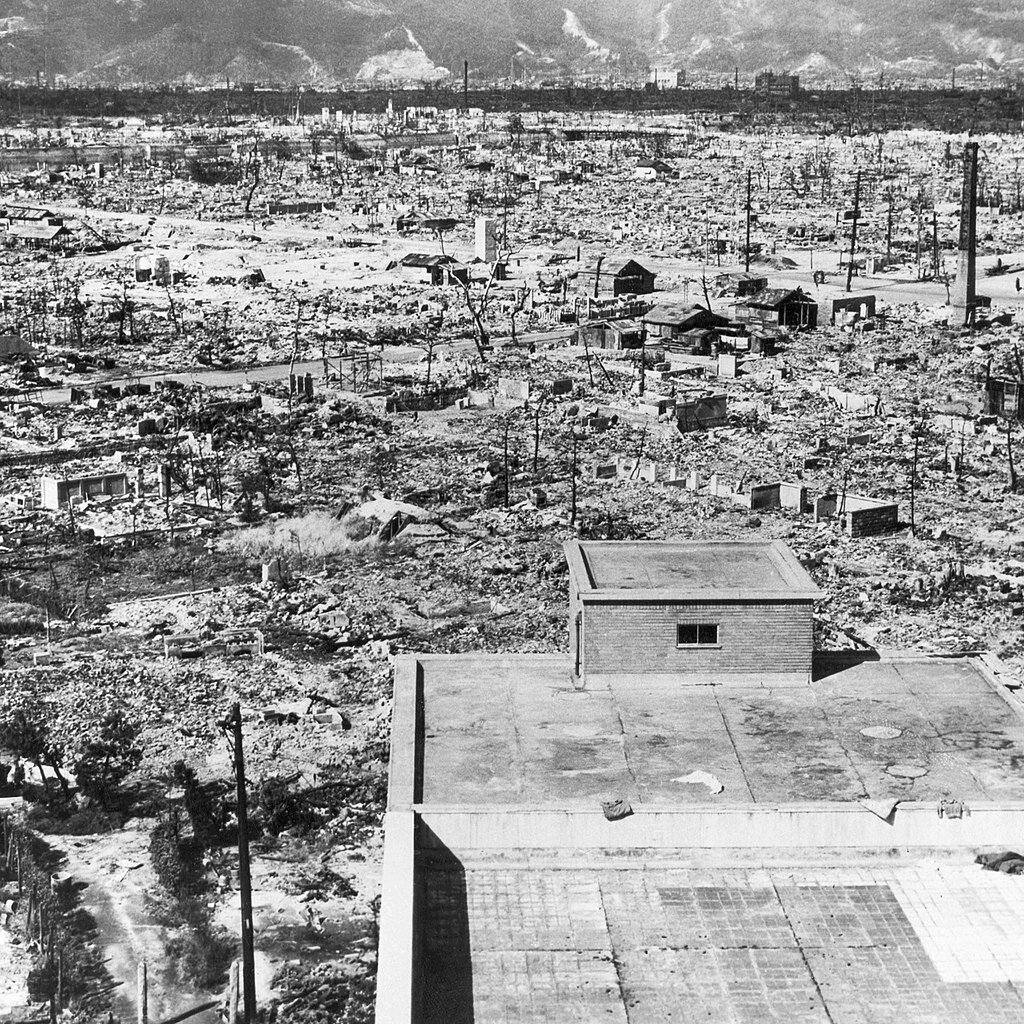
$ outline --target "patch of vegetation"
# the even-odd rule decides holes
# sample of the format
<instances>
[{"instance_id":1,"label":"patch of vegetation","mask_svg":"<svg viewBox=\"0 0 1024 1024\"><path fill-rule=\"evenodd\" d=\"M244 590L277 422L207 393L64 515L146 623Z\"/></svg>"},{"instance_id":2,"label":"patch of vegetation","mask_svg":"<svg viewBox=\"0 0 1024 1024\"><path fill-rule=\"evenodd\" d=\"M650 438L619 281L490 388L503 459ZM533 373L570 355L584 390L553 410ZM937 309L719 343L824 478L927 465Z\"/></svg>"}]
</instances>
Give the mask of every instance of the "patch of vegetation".
<instances>
[{"instance_id":1,"label":"patch of vegetation","mask_svg":"<svg viewBox=\"0 0 1024 1024\"><path fill-rule=\"evenodd\" d=\"M0 599L0 635L13 635L38 632L44 628L45 622L45 614L43 610L30 603Z\"/></svg>"},{"instance_id":2,"label":"patch of vegetation","mask_svg":"<svg viewBox=\"0 0 1024 1024\"><path fill-rule=\"evenodd\" d=\"M378 546L378 541L367 531L367 521L361 517L350 515L341 520L320 511L300 517L282 519L236 531L221 539L218 546L220 551L239 555L252 561L268 561L276 557L299 569L305 563L317 564L325 558L345 554L367 554Z\"/></svg>"}]
</instances>

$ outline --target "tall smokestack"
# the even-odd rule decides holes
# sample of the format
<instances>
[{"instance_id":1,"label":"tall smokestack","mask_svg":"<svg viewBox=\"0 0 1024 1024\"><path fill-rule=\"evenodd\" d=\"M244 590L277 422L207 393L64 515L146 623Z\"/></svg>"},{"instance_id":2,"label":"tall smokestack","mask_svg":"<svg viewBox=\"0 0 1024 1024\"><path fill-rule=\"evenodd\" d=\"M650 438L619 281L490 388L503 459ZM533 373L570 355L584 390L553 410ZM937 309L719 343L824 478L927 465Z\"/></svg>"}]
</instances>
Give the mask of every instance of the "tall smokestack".
<instances>
[{"instance_id":1,"label":"tall smokestack","mask_svg":"<svg viewBox=\"0 0 1024 1024\"><path fill-rule=\"evenodd\" d=\"M463 106L464 111L468 112L468 76L469 72L468 65L468 60L464 60L464 73L463 96L464 101Z\"/></svg>"},{"instance_id":2,"label":"tall smokestack","mask_svg":"<svg viewBox=\"0 0 1024 1024\"><path fill-rule=\"evenodd\" d=\"M974 321L976 302L976 229L978 163L979 143L970 142L965 145L963 157L963 176L958 253L957 273L953 288L952 304L962 325L970 325Z\"/></svg>"}]
</instances>

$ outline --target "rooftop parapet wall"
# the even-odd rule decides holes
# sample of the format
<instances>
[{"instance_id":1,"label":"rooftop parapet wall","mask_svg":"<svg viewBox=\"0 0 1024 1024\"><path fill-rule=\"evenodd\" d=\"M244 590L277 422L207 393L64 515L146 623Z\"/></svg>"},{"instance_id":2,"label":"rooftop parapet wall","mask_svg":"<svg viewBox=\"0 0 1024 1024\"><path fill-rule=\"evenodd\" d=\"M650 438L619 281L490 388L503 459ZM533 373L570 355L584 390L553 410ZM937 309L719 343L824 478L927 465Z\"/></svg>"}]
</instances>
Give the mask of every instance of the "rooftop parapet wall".
<instances>
[{"instance_id":1,"label":"rooftop parapet wall","mask_svg":"<svg viewBox=\"0 0 1024 1024\"><path fill-rule=\"evenodd\" d=\"M619 821L608 822L600 810L488 806L460 807L431 806L421 809L418 844L421 849L446 849L454 852L514 850L668 850L744 848L755 842L759 848L781 850L828 848L840 850L894 848L973 849L1004 844L1024 829L1024 802L975 806L962 818L940 817L936 803L899 803L886 815L887 802L865 803L828 803L702 807L636 807L631 815Z\"/></svg>"}]
</instances>

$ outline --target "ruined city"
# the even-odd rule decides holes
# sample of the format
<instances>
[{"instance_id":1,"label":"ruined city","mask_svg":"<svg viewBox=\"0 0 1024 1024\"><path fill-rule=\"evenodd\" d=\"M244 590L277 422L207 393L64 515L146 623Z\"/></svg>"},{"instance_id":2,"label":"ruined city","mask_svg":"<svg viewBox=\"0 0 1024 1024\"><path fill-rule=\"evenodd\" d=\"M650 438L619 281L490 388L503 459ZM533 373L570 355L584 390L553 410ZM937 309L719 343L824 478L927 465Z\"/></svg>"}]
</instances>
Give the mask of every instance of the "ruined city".
<instances>
[{"instance_id":1,"label":"ruined city","mask_svg":"<svg viewBox=\"0 0 1024 1024\"><path fill-rule=\"evenodd\" d=\"M402 82L394 69L339 86L221 79L156 86L138 71L114 84L26 72L0 51L0 1023L93 1024L495 1024L499 1022L1020 1024L1024 1015L1024 810L1024 78L955 65L922 79L823 82L813 69L663 64L566 78L521 49L503 78L460 63L447 78ZM566 33L594 61L613 61L566 13Z\"/></svg>"}]
</instances>

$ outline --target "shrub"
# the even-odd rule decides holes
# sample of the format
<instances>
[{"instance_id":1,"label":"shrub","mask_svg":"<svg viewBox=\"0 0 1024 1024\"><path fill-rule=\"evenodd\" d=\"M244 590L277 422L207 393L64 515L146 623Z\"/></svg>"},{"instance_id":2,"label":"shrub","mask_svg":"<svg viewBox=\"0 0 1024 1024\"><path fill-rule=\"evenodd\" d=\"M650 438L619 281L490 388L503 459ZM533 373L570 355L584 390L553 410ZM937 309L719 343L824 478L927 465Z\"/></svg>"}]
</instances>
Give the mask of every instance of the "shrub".
<instances>
[{"instance_id":1,"label":"shrub","mask_svg":"<svg viewBox=\"0 0 1024 1024\"><path fill-rule=\"evenodd\" d=\"M224 983L229 966L238 953L236 940L228 931L205 921L183 929L167 943L167 953L175 962L177 975L181 983L203 989L216 989Z\"/></svg>"},{"instance_id":2,"label":"shrub","mask_svg":"<svg viewBox=\"0 0 1024 1024\"><path fill-rule=\"evenodd\" d=\"M278 778L271 778L263 783L258 789L254 817L268 834L275 837L286 831L300 836L308 834L322 823L323 817L309 801L307 794L291 791L287 782Z\"/></svg>"},{"instance_id":3,"label":"shrub","mask_svg":"<svg viewBox=\"0 0 1024 1024\"><path fill-rule=\"evenodd\" d=\"M86 744L75 765L74 769L80 790L88 795L96 797L105 807L110 797L119 784L142 763L142 751L136 744L140 730L138 725L127 718L122 711L108 714L99 724L98 735Z\"/></svg>"},{"instance_id":4,"label":"shrub","mask_svg":"<svg viewBox=\"0 0 1024 1024\"><path fill-rule=\"evenodd\" d=\"M33 1002L46 1002L57 993L57 964L44 957L38 960L30 970L27 979L27 985L29 997Z\"/></svg>"},{"instance_id":5,"label":"shrub","mask_svg":"<svg viewBox=\"0 0 1024 1024\"><path fill-rule=\"evenodd\" d=\"M177 810L173 809L161 817L150 836L150 857L160 884L175 898L181 899L194 892L200 881L202 872L202 845L193 837L185 836L182 831Z\"/></svg>"}]
</instances>

